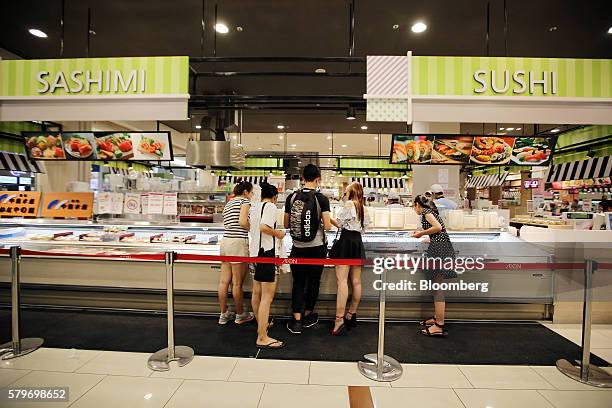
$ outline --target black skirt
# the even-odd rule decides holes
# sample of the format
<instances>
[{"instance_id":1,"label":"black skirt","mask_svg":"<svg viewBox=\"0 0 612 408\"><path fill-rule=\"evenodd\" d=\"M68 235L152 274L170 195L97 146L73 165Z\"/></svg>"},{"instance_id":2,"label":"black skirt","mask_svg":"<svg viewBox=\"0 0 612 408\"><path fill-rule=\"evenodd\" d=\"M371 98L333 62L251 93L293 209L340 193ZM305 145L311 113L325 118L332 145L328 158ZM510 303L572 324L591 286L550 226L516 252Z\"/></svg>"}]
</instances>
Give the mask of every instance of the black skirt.
<instances>
[{"instance_id":1,"label":"black skirt","mask_svg":"<svg viewBox=\"0 0 612 408\"><path fill-rule=\"evenodd\" d=\"M365 259L365 251L360 232L342 229L338 240L335 244L333 249L330 253L330 258L335 259Z\"/></svg>"}]
</instances>

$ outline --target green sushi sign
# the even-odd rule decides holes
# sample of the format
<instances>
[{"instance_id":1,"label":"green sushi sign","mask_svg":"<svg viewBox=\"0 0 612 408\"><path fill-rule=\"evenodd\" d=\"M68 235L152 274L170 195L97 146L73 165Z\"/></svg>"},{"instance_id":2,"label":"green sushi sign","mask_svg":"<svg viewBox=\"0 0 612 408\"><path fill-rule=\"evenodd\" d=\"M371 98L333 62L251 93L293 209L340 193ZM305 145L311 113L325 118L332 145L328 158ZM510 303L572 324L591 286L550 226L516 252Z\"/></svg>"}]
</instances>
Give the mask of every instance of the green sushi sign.
<instances>
[{"instance_id":1,"label":"green sushi sign","mask_svg":"<svg viewBox=\"0 0 612 408\"><path fill-rule=\"evenodd\" d=\"M171 57L142 57L34 60L14 60L0 61L0 98L5 97L70 96L135 95L188 95L188 56L173 56Z\"/></svg>"}]
</instances>

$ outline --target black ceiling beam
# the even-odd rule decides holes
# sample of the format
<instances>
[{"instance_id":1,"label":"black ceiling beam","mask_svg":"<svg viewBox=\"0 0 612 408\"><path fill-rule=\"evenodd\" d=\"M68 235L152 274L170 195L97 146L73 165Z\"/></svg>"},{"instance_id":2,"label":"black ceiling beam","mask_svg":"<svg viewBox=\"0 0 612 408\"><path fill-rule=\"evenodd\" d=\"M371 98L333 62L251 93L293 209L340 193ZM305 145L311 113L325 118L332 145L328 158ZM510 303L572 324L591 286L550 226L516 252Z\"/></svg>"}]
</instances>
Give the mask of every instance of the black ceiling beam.
<instances>
[{"instance_id":1,"label":"black ceiling beam","mask_svg":"<svg viewBox=\"0 0 612 408\"><path fill-rule=\"evenodd\" d=\"M340 63L354 62L361 63L366 63L366 57L189 57L189 63L229 63L252 62L316 62L331 63L335 62Z\"/></svg>"},{"instance_id":2,"label":"black ceiling beam","mask_svg":"<svg viewBox=\"0 0 612 408\"><path fill-rule=\"evenodd\" d=\"M360 101L364 101L362 95L190 95L190 101L198 101L227 100L247 102L254 101L277 101L281 102L292 101L301 101L310 102L325 101L329 102L331 101L344 102L357 100Z\"/></svg>"},{"instance_id":3,"label":"black ceiling beam","mask_svg":"<svg viewBox=\"0 0 612 408\"><path fill-rule=\"evenodd\" d=\"M225 71L215 72L209 71L207 72L194 72L193 75L197 77L223 77L246 76L290 76L313 77L366 77L366 72L325 72L319 73L311 71L245 71L241 72L229 71Z\"/></svg>"}]
</instances>

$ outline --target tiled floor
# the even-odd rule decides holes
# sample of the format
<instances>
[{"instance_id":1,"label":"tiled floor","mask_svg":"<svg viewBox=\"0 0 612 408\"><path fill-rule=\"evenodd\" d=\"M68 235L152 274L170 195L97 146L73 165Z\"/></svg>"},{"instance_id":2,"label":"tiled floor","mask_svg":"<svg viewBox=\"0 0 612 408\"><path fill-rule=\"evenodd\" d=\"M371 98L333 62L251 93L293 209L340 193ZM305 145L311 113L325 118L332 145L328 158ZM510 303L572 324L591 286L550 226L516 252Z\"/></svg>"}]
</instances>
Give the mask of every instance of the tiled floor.
<instances>
[{"instance_id":1,"label":"tiled floor","mask_svg":"<svg viewBox=\"0 0 612 408\"><path fill-rule=\"evenodd\" d=\"M575 382L562 374L554 367L522 366L474 366L405 364L402 378L390 384L370 381L362 377L353 363L268 360L197 356L188 366L180 367L172 364L169 372L151 372L146 365L149 354L99 351L51 349L43 348L25 357L0 363L0 386L38 387L69 386L70 401L65 403L17 403L12 405L0 402L1 407L108 407L112 408L135 407L181 408L185 407L260 408L334 408L349 407L349 386L368 386L375 408L414 406L426 406L430 408L497 408L528 407L555 408L612 408L612 390L598 389ZM595 354L612 361L612 325L595 325L593 333ZM578 325L547 325L553 330L579 343L580 335Z\"/></svg>"}]
</instances>

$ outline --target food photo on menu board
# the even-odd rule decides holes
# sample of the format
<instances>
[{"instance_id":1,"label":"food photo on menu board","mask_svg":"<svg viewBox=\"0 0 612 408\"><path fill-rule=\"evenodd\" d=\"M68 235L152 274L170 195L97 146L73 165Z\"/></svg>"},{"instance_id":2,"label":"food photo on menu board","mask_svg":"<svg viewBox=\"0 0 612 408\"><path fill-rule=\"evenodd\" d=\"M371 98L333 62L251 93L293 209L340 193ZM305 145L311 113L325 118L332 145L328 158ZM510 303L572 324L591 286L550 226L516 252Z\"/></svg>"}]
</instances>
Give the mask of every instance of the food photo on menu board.
<instances>
[{"instance_id":1,"label":"food photo on menu board","mask_svg":"<svg viewBox=\"0 0 612 408\"><path fill-rule=\"evenodd\" d=\"M460 136L452 137L436 136L435 138L431 162L437 164L459 164L468 163L474 138L471 136Z\"/></svg>"},{"instance_id":2,"label":"food photo on menu board","mask_svg":"<svg viewBox=\"0 0 612 408\"><path fill-rule=\"evenodd\" d=\"M66 158L62 144L62 140L59 132L23 132L25 146L28 156L33 159L44 160L63 160Z\"/></svg>"},{"instance_id":3,"label":"food photo on menu board","mask_svg":"<svg viewBox=\"0 0 612 408\"><path fill-rule=\"evenodd\" d=\"M169 136L167 132L157 133L147 132L145 133L133 133L131 134L135 149L134 155L136 160L172 160L172 156Z\"/></svg>"},{"instance_id":4,"label":"food photo on menu board","mask_svg":"<svg viewBox=\"0 0 612 408\"><path fill-rule=\"evenodd\" d=\"M120 132L118 133L113 133L101 136L96 135L96 150L98 159L103 160L128 160L134 158L134 152L133 145L130 133L124 132Z\"/></svg>"},{"instance_id":5,"label":"food photo on menu board","mask_svg":"<svg viewBox=\"0 0 612 408\"><path fill-rule=\"evenodd\" d=\"M482 136L475 136L471 152L471 162L479 164L489 164L500 165L508 163L510 161L515 140L515 137Z\"/></svg>"},{"instance_id":6,"label":"food photo on menu board","mask_svg":"<svg viewBox=\"0 0 612 408\"><path fill-rule=\"evenodd\" d=\"M434 136L402 135L393 135L392 151L391 156L391 163L419 163L423 164L431 162Z\"/></svg>"},{"instance_id":7,"label":"food photo on menu board","mask_svg":"<svg viewBox=\"0 0 612 408\"><path fill-rule=\"evenodd\" d=\"M92 132L62 132L61 137L63 144L64 150L68 159L83 160L92 159L92 160L96 158L94 146L96 146L96 140Z\"/></svg>"},{"instance_id":8,"label":"food photo on menu board","mask_svg":"<svg viewBox=\"0 0 612 408\"><path fill-rule=\"evenodd\" d=\"M520 165L541 165L546 164L551 160L554 147L556 143L556 138L552 137L517 137L513 148L512 159L513 163Z\"/></svg>"}]
</instances>

